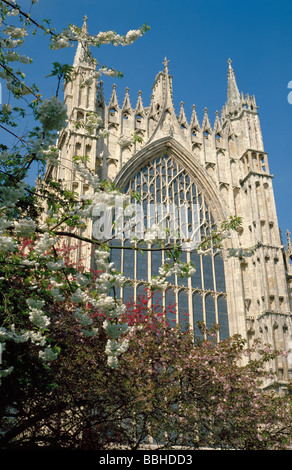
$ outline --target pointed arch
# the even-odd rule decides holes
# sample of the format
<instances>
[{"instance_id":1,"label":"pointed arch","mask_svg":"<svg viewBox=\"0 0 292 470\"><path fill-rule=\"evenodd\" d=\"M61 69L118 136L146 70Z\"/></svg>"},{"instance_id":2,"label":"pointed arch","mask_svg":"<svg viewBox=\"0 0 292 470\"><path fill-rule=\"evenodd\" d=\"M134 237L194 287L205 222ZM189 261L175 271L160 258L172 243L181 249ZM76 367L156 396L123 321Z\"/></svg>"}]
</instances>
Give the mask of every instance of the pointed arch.
<instances>
[{"instance_id":1,"label":"pointed arch","mask_svg":"<svg viewBox=\"0 0 292 470\"><path fill-rule=\"evenodd\" d=\"M221 222L227 219L228 215L221 201L220 196L205 170L189 151L173 138L168 136L150 143L144 147L132 157L127 162L116 176L115 181L116 186L123 191L126 187L129 180L135 176L142 168L159 156L165 155L173 157L176 162L187 172L189 176L204 194L207 205L212 208L212 214L216 224Z\"/></svg>"},{"instance_id":2,"label":"pointed arch","mask_svg":"<svg viewBox=\"0 0 292 470\"><path fill-rule=\"evenodd\" d=\"M226 219L226 215L218 194L206 172L202 167L186 149L174 139L170 137L165 137L147 145L133 156L123 167L117 176L115 182L120 190L127 193L133 190L138 192L141 196L139 203L141 210L139 221L144 225L144 229L148 229L161 220L165 214L160 212L172 205L176 208L185 205L187 212L186 222L178 211L172 220L177 220L178 239L182 239L183 232L189 234L194 232L194 227L198 227L198 232L201 236L208 235L215 225ZM226 292L223 280L224 276L224 261L219 262L220 255L215 255L215 251L211 249L210 255L202 256L195 251L191 252L182 252L182 261L195 263L196 273L189 279L181 279L173 273L168 279L171 287L161 296L163 308L172 303L176 303L176 317L168 318L171 322L175 321L186 327L196 329L196 322L201 319L210 327L216 323L220 323L220 315L217 303L217 298ZM133 278L134 286L141 285L141 281L146 283L150 281L152 275L158 275L158 268L166 261L164 252L160 250L145 251L142 258L140 252L123 253L124 268L121 272L129 278ZM144 218L149 203L154 204L157 209L161 205L150 221L148 217ZM135 275L131 277L129 273L135 265ZM224 311L224 327L226 332L226 316ZM165 223L166 229L170 229L169 221ZM170 241L172 237L165 236ZM188 230L183 226L185 222ZM195 293L199 291L199 296ZM138 232L133 235L137 236Z\"/></svg>"}]
</instances>

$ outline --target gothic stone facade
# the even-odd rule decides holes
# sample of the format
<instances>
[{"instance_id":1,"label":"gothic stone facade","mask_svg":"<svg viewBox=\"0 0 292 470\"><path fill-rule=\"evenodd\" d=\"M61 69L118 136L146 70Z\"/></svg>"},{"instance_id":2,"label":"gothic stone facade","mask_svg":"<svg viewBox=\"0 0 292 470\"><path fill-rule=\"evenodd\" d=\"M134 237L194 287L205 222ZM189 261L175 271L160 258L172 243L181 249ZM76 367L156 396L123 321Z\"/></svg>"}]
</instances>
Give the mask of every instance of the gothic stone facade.
<instances>
[{"instance_id":1,"label":"gothic stone facade","mask_svg":"<svg viewBox=\"0 0 292 470\"><path fill-rule=\"evenodd\" d=\"M154 82L149 107L144 107L140 91L135 108L131 106L128 88L120 105L114 84L109 104L104 101L103 84L94 80L90 86L82 88L80 84L93 70L91 65L87 63L79 45L74 59L75 79L64 86L64 99L67 106L69 121L59 138L60 160L58 167L47 169L47 176L51 173L79 193L86 194L89 187L79 179L73 164L73 155L89 155L89 167L98 173L101 179L111 179L124 191L133 188L140 191L145 200L154 201L158 194L164 194L164 201L171 188L175 192L174 181L179 186L184 200L192 198L201 204L207 217L207 225L219 224L233 214L243 218L242 229L224 241L224 249L221 256L197 257L195 262L198 269L196 280L180 281L173 279L173 298L189 315L189 321L194 328L196 318L206 320L207 316L223 324L223 329L231 335L239 333L249 341L257 337L277 348L288 348L292 346L291 285L292 272L290 267L291 243L288 235L287 250L283 247L278 224L272 182L273 176L269 173L268 158L264 148L257 106L255 98L239 92L231 62L228 60L227 101L220 114L216 112L215 123L211 125L205 108L203 122L199 123L194 105L190 122L186 118L182 102L177 116L173 104L172 80L166 59L162 70L158 73ZM142 260L136 252L130 260L123 252L116 260L120 268L132 278L132 292L135 297L141 284L149 278L157 261L154 254L147 254ZM75 122L86 122L89 112L97 112L103 119L103 127L109 134L98 140L95 135L87 135L83 128L76 129ZM292 367L291 359L283 358L273 365L284 384L291 377ZM228 248L247 249L260 243L251 257L228 257L227 252ZM142 137L142 143L137 141L130 145L123 146L118 142L121 135L129 137L134 134ZM167 296L162 293L163 301L167 303ZM90 235L90 226L85 235ZM129 269L130 264L133 270L131 275Z\"/></svg>"}]
</instances>

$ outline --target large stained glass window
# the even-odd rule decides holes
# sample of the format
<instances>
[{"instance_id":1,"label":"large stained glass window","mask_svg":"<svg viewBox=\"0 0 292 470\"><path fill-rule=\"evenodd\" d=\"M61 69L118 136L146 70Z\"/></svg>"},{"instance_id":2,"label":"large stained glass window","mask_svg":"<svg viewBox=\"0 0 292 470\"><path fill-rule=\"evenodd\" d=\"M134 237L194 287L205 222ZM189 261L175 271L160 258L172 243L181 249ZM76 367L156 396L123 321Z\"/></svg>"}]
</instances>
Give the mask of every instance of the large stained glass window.
<instances>
[{"instance_id":1,"label":"large stained glass window","mask_svg":"<svg viewBox=\"0 0 292 470\"><path fill-rule=\"evenodd\" d=\"M182 218L180 212L174 210L172 219L164 219L168 229L175 227L175 231L168 230L165 241L172 242L176 232L178 238L196 228L199 232L199 238L210 233L211 229L215 226L211 211L205 201L203 193L182 167L171 156L160 156L146 165L128 182L125 192L130 194L134 192L140 195L139 203L133 199L133 204L139 204L144 221L144 228L149 228L149 224L157 223L157 217L162 217L160 212L151 213L149 219L149 206L177 208L182 206L187 209L187 217ZM155 294L154 301L159 300L164 307L170 304L175 304L176 315L171 315L170 321L179 322L185 326L190 326L199 335L197 321L204 321L209 328L217 322L220 326L219 338L224 340L229 334L224 269L223 260L220 254L215 252L211 249L208 255L201 255L194 251L186 251L182 253L182 261L191 262L195 265L196 271L192 278L182 279L173 274L169 279L171 286L166 292L159 292ZM158 274L158 269L165 260L165 252L158 249L158 245L153 246L154 250L144 252L132 250L133 240L125 238L114 241L117 246L122 245L128 248L123 250L113 249L111 255L118 268L129 280L128 284L121 289L120 296L126 301L130 298L136 300L145 287L146 282L150 280L151 276ZM144 247L150 247L145 242Z\"/></svg>"}]
</instances>

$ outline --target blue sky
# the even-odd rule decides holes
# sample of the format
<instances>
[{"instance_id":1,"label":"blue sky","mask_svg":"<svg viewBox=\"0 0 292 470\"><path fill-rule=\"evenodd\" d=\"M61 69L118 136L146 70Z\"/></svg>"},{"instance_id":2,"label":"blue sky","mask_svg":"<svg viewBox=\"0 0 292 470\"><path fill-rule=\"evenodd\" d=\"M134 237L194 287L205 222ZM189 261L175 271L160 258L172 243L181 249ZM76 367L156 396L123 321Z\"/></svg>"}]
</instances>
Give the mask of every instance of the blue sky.
<instances>
[{"instance_id":1,"label":"blue sky","mask_svg":"<svg viewBox=\"0 0 292 470\"><path fill-rule=\"evenodd\" d=\"M129 87L132 106L136 104L138 93L141 89L144 106L149 106L152 86L157 73L164 68L162 64L165 56L169 59L169 69L173 77L174 107L179 112L179 103L183 101L187 117L190 118L192 105L196 104L198 117L202 121L204 107L208 108L209 119L213 124L216 110L220 111L226 102L227 86L227 60L231 58L240 91L254 95L257 102L265 147L269 160L270 172L275 175L273 182L279 223L285 244L287 227L292 233L291 209L292 197L292 105L288 101L288 84L292 77L292 2L287 0L270 1L266 0L247 1L227 0L218 1L186 0L113 0L107 1L85 0L40 0L32 9L33 17L51 19L54 26L59 32L70 23L82 25L84 15L88 15L88 27L91 34L112 29L123 35L130 29L135 29L147 22L152 30L132 45L127 47L105 46L96 50L95 55L101 64L112 66L124 73L124 79L115 79L120 105L123 101L125 88ZM51 78L44 78L49 72L53 61L72 63L76 48L52 52L48 48L48 39L39 34L33 41L29 39L26 45L27 53L34 58L34 65L27 67L27 76L40 85L42 93L47 97L55 93L55 81ZM113 79L105 78L106 100L110 97ZM30 4L30 0L20 0L19 4L25 6Z\"/></svg>"}]
</instances>

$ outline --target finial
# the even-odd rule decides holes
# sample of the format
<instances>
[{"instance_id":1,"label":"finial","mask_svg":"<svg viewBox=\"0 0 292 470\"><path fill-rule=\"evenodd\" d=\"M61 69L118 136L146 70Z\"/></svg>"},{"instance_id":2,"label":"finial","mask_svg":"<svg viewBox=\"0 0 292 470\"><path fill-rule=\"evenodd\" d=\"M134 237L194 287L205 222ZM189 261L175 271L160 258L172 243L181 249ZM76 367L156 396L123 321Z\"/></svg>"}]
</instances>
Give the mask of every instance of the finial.
<instances>
[{"instance_id":1,"label":"finial","mask_svg":"<svg viewBox=\"0 0 292 470\"><path fill-rule=\"evenodd\" d=\"M165 72L168 71L168 64L169 60L165 57L163 64L164 64L164 68Z\"/></svg>"},{"instance_id":2,"label":"finial","mask_svg":"<svg viewBox=\"0 0 292 470\"><path fill-rule=\"evenodd\" d=\"M208 133L211 133L212 131L208 116L208 110L206 106L204 109L204 116L202 126L202 130Z\"/></svg>"},{"instance_id":3,"label":"finial","mask_svg":"<svg viewBox=\"0 0 292 470\"><path fill-rule=\"evenodd\" d=\"M113 84L112 87L112 92L109 104L108 106L110 107L117 108L118 106L118 101L116 91L116 84Z\"/></svg>"},{"instance_id":4,"label":"finial","mask_svg":"<svg viewBox=\"0 0 292 470\"><path fill-rule=\"evenodd\" d=\"M143 115L144 110L143 107L142 97L142 93L139 89L138 96L138 98L136 106L135 113L138 114Z\"/></svg>"},{"instance_id":5,"label":"finial","mask_svg":"<svg viewBox=\"0 0 292 470\"><path fill-rule=\"evenodd\" d=\"M81 28L84 33L87 33L88 31L87 24L87 20L88 18L85 14L83 17L83 23L82 28Z\"/></svg>"},{"instance_id":6,"label":"finial","mask_svg":"<svg viewBox=\"0 0 292 470\"><path fill-rule=\"evenodd\" d=\"M122 107L123 111L125 112L125 111L129 113L131 112L131 106L129 94L129 87L126 87L125 90L125 94L124 101Z\"/></svg>"},{"instance_id":7,"label":"finial","mask_svg":"<svg viewBox=\"0 0 292 470\"><path fill-rule=\"evenodd\" d=\"M234 71L232 65L232 60L229 58L227 62L228 64L228 73L227 71L228 77L230 77L233 75L234 77Z\"/></svg>"},{"instance_id":8,"label":"finial","mask_svg":"<svg viewBox=\"0 0 292 470\"><path fill-rule=\"evenodd\" d=\"M82 29L83 31L87 31L87 21L88 17L85 15L84 14L83 20L83 24Z\"/></svg>"}]
</instances>

